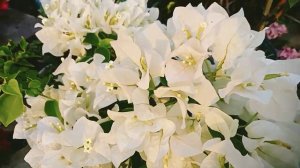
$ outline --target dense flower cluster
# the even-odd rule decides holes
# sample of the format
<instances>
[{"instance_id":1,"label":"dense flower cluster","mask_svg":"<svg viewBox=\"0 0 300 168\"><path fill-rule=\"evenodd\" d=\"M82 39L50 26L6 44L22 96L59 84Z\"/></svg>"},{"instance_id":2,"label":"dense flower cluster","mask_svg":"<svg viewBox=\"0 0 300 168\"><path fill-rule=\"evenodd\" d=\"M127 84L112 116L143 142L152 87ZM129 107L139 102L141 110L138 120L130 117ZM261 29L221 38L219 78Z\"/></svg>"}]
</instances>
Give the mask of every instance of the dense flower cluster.
<instances>
[{"instance_id":1,"label":"dense flower cluster","mask_svg":"<svg viewBox=\"0 0 300 168\"><path fill-rule=\"evenodd\" d=\"M300 80L300 59L273 61L265 58L264 52L254 49L263 42L265 31L258 32L251 30L242 10L230 17L222 7L214 3L207 10L201 5L197 6L177 7L174 12L173 17L168 20L167 26L153 20L157 15L149 14L145 1L128 1L116 4L109 0L88 0L66 1L54 0L44 7L48 17L43 19L44 23L37 35L44 44L43 52L49 52L55 55L62 55L65 51L70 50L70 54L53 74L60 76L59 81L63 84L58 87L49 86L41 96L26 98L30 107L17 121L14 138L27 139L32 149L24 159L34 168L83 167L117 167L138 152L149 168L191 168L195 167L208 168L217 168L227 166L236 168L283 167L299 167L300 148L299 144L300 134L300 102L296 95L297 84ZM76 62L71 55L81 56L89 46L82 43L86 33L101 31L108 33L115 32L118 38L110 43L116 55L115 60L105 61L105 57L96 53L88 62ZM60 116L49 116L44 111L46 101L55 99L59 104ZM108 130L103 129L108 122L112 123Z\"/></svg>"},{"instance_id":2,"label":"dense flower cluster","mask_svg":"<svg viewBox=\"0 0 300 168\"><path fill-rule=\"evenodd\" d=\"M69 50L71 55L82 56L86 53L86 49L90 48L91 46L83 43L84 38L87 33L95 33L102 31L106 33L110 33L113 31L133 31L138 28L157 19L158 15L158 9L154 8L148 9L144 0L129 0L117 4L110 0L53 0L49 2L46 0L41 1L47 17L42 17L42 25L36 25L42 28L36 35L40 41L44 43L43 48L44 53L48 52L56 56L62 56L64 52Z\"/></svg>"}]
</instances>

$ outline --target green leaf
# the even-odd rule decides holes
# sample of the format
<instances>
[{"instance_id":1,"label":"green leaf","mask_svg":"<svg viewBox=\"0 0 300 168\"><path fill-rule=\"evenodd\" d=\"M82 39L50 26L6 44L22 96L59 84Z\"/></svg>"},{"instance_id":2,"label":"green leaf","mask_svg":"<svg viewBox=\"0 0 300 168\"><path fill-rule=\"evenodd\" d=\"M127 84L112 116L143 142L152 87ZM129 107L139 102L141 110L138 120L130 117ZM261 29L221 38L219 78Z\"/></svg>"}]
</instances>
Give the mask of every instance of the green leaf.
<instances>
[{"instance_id":1,"label":"green leaf","mask_svg":"<svg viewBox=\"0 0 300 168\"><path fill-rule=\"evenodd\" d=\"M2 124L6 127L11 123L24 112L25 108L24 108L22 96L17 95L13 95L7 94L4 93L4 94L0 96L0 120Z\"/></svg>"},{"instance_id":2,"label":"green leaf","mask_svg":"<svg viewBox=\"0 0 300 168\"><path fill-rule=\"evenodd\" d=\"M9 74L11 68L14 63L12 62L14 61L6 61L4 64L3 68L5 73Z\"/></svg>"},{"instance_id":3,"label":"green leaf","mask_svg":"<svg viewBox=\"0 0 300 168\"><path fill-rule=\"evenodd\" d=\"M11 56L12 54L12 52L10 50L8 46L0 46L0 56Z\"/></svg>"},{"instance_id":4,"label":"green leaf","mask_svg":"<svg viewBox=\"0 0 300 168\"><path fill-rule=\"evenodd\" d=\"M111 58L110 52L108 48L103 47L99 47L95 50L95 54L96 53L102 54L105 58L104 62L109 62Z\"/></svg>"},{"instance_id":5,"label":"green leaf","mask_svg":"<svg viewBox=\"0 0 300 168\"><path fill-rule=\"evenodd\" d=\"M165 77L160 77L160 81L163 87L164 86L168 86L168 85L167 81Z\"/></svg>"},{"instance_id":6,"label":"green leaf","mask_svg":"<svg viewBox=\"0 0 300 168\"><path fill-rule=\"evenodd\" d=\"M108 121L101 124L101 126L103 130L105 133L109 133L111 129L113 123L112 119L111 121Z\"/></svg>"},{"instance_id":7,"label":"green leaf","mask_svg":"<svg viewBox=\"0 0 300 168\"><path fill-rule=\"evenodd\" d=\"M117 39L117 34L113 33L111 34L107 34L103 32L99 32L98 37L101 39L106 39L107 38L115 40Z\"/></svg>"},{"instance_id":8,"label":"green leaf","mask_svg":"<svg viewBox=\"0 0 300 168\"><path fill-rule=\"evenodd\" d=\"M241 138L240 140L234 137L235 138L231 138L231 140L235 148L239 150L244 157L247 153L248 155L248 153L243 144Z\"/></svg>"},{"instance_id":9,"label":"green leaf","mask_svg":"<svg viewBox=\"0 0 300 168\"><path fill-rule=\"evenodd\" d=\"M14 79L12 79L2 87L2 90L5 94L18 96L22 97L22 95L19 88L18 81Z\"/></svg>"},{"instance_id":10,"label":"green leaf","mask_svg":"<svg viewBox=\"0 0 300 168\"><path fill-rule=\"evenodd\" d=\"M39 89L31 88L33 89L29 89L24 92L26 92L26 96L27 95L34 97L38 96L42 91Z\"/></svg>"},{"instance_id":11,"label":"green leaf","mask_svg":"<svg viewBox=\"0 0 300 168\"><path fill-rule=\"evenodd\" d=\"M135 168L146 168L146 162L143 160L138 152L134 152L136 153L132 156L130 162L131 160L131 166Z\"/></svg>"},{"instance_id":12,"label":"green leaf","mask_svg":"<svg viewBox=\"0 0 300 168\"><path fill-rule=\"evenodd\" d=\"M24 59L21 60L16 63L18 65L29 67L33 67L35 66L31 64L31 63Z\"/></svg>"},{"instance_id":13,"label":"green leaf","mask_svg":"<svg viewBox=\"0 0 300 168\"><path fill-rule=\"evenodd\" d=\"M4 78L0 76L0 86L1 87L2 87L3 83L4 85L6 81L5 78ZM0 87L0 90L1 90L1 88Z\"/></svg>"},{"instance_id":14,"label":"green leaf","mask_svg":"<svg viewBox=\"0 0 300 168\"><path fill-rule=\"evenodd\" d=\"M28 43L24 37L22 37L19 45L20 45L21 49L24 51L27 49Z\"/></svg>"},{"instance_id":15,"label":"green leaf","mask_svg":"<svg viewBox=\"0 0 300 168\"><path fill-rule=\"evenodd\" d=\"M155 90L155 86L156 87L154 82L152 78L151 78L149 82L149 86L148 90Z\"/></svg>"},{"instance_id":16,"label":"green leaf","mask_svg":"<svg viewBox=\"0 0 300 168\"><path fill-rule=\"evenodd\" d=\"M38 80L33 80L29 82L28 87L29 88L40 88L41 86L41 82Z\"/></svg>"},{"instance_id":17,"label":"green leaf","mask_svg":"<svg viewBox=\"0 0 300 168\"><path fill-rule=\"evenodd\" d=\"M110 42L114 40L113 39L105 38L107 39L100 40L98 45L102 47L109 48L111 48Z\"/></svg>"},{"instance_id":18,"label":"green leaf","mask_svg":"<svg viewBox=\"0 0 300 168\"><path fill-rule=\"evenodd\" d=\"M300 0L288 0L290 8L291 8L296 5L299 1Z\"/></svg>"},{"instance_id":19,"label":"green leaf","mask_svg":"<svg viewBox=\"0 0 300 168\"><path fill-rule=\"evenodd\" d=\"M15 78L18 76L19 72L11 74L7 74L3 73L0 72L0 77L5 78L7 81Z\"/></svg>"},{"instance_id":20,"label":"green leaf","mask_svg":"<svg viewBox=\"0 0 300 168\"><path fill-rule=\"evenodd\" d=\"M91 44L95 46L97 46L99 43L99 39L97 35L93 33L88 33L85 38L83 42L86 43Z\"/></svg>"},{"instance_id":21,"label":"green leaf","mask_svg":"<svg viewBox=\"0 0 300 168\"><path fill-rule=\"evenodd\" d=\"M21 114L24 110L23 100L22 95L19 88L17 80L13 79L12 79L7 82L9 83L4 84L2 88L3 93L5 93L0 96L0 121L6 126L7 126L17 118L17 117L21 115Z\"/></svg>"},{"instance_id":22,"label":"green leaf","mask_svg":"<svg viewBox=\"0 0 300 168\"><path fill-rule=\"evenodd\" d=\"M47 115L50 116L56 117L60 119L61 121L62 119L62 117L59 109L59 105L57 101L55 100L48 100L45 104L44 110Z\"/></svg>"},{"instance_id":23,"label":"green leaf","mask_svg":"<svg viewBox=\"0 0 300 168\"><path fill-rule=\"evenodd\" d=\"M212 130L212 129L208 127L208 129L210 133L213 138L221 138L223 141L225 138L220 132Z\"/></svg>"}]
</instances>

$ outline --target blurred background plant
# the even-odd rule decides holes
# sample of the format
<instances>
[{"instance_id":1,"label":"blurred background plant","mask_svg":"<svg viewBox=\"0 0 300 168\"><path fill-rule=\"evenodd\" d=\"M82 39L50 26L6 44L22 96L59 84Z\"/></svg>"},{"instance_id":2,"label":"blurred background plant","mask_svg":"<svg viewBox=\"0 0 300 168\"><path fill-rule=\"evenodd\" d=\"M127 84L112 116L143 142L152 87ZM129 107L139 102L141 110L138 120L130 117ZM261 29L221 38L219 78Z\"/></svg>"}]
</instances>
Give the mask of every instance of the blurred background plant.
<instances>
[{"instance_id":1,"label":"blurred background plant","mask_svg":"<svg viewBox=\"0 0 300 168\"><path fill-rule=\"evenodd\" d=\"M38 22L38 14L42 11L39 0L0 0L0 167L5 164L8 167L18 167L15 162L9 166L9 158L26 145L26 142L21 140L12 140L13 129L14 125L13 121L17 116L23 112L26 105L25 95L35 96L42 92L46 84L54 82L52 73L60 63L60 59L49 54L43 55L41 49L41 44L33 34L38 30L34 29L34 24ZM299 0L149 0L147 5L157 7L160 11L159 20L164 23L171 17L174 9L178 6L185 6L189 4L196 6L201 2L206 8L215 1L224 7L231 16L242 8L253 30L261 30L266 29L266 37L263 43L259 48L265 51L268 58L275 59L289 59L300 58L300 5ZM21 161L25 157L21 153ZM11 105L12 99L15 103ZM25 167L23 162L21 168Z\"/></svg>"}]
</instances>

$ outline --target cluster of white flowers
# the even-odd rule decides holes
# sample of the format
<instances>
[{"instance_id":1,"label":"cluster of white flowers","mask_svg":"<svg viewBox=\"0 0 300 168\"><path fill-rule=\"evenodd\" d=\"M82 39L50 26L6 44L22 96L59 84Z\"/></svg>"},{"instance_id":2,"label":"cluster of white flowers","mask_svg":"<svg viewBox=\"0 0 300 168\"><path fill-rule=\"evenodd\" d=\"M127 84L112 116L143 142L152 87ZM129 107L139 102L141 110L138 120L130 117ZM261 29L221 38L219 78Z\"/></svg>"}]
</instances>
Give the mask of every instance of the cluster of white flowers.
<instances>
[{"instance_id":1,"label":"cluster of white flowers","mask_svg":"<svg viewBox=\"0 0 300 168\"><path fill-rule=\"evenodd\" d=\"M54 74L60 76L61 85L57 88L49 86L41 96L27 99L30 107L18 121L13 137L27 140L32 148L24 159L34 168L59 168L68 167L72 168L91 167L117 167L138 152L149 168L218 168L226 166L237 168L279 168L284 167L295 168L299 167L300 145L300 102L296 95L297 84L300 80L300 59L275 61L266 59L264 53L255 49L264 39L264 31L258 32L251 30L242 10L230 17L222 7L215 3L205 10L202 5L197 6L177 7L166 26L157 21L150 23L145 2L130 0L116 5L109 0L97 1L88 0L64 1L54 0L45 8L48 16L42 30L38 34L44 45L46 51L60 55L69 48L74 55L81 53L87 46L82 46L82 37L88 32L104 31L108 33L116 31L118 38L110 43L115 52L116 59L104 63L104 56L97 54L87 62L77 62L70 56L63 61ZM44 110L45 102L50 99L58 100L61 117L47 116ZM126 17L126 21L113 21L118 13ZM104 124L114 121L109 130L104 131ZM131 27L135 31L127 31Z\"/></svg>"},{"instance_id":2,"label":"cluster of white flowers","mask_svg":"<svg viewBox=\"0 0 300 168\"><path fill-rule=\"evenodd\" d=\"M112 0L43 0L42 3L45 13L48 17L42 17L42 21L43 25L39 24L36 26L42 29L35 34L43 44L43 54L48 52L56 56L63 56L64 52L70 51L70 54L77 56L83 56L91 46L83 43L84 37L89 33L96 33L101 31L109 34L114 31L126 30L127 31L134 31L140 27L156 20L158 16L158 8L147 8L145 0L129 0L120 3L116 3Z\"/></svg>"}]
</instances>

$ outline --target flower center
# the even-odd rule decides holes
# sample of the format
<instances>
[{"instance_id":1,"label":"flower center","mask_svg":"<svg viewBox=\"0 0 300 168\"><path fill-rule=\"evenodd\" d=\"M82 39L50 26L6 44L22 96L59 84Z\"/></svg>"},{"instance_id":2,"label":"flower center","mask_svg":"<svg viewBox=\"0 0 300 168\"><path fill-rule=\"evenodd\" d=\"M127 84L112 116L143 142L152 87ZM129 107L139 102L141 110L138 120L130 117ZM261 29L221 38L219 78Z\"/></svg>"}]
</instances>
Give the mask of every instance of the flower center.
<instances>
[{"instance_id":1,"label":"flower center","mask_svg":"<svg viewBox=\"0 0 300 168\"><path fill-rule=\"evenodd\" d=\"M91 152L92 148L92 140L89 138L87 138L84 143L84 152L89 153Z\"/></svg>"},{"instance_id":2,"label":"flower center","mask_svg":"<svg viewBox=\"0 0 300 168\"><path fill-rule=\"evenodd\" d=\"M186 65L188 66L192 66L196 65L197 62L195 60L191 55L187 56L186 55L185 60L184 58L181 62Z\"/></svg>"},{"instance_id":3,"label":"flower center","mask_svg":"<svg viewBox=\"0 0 300 168\"><path fill-rule=\"evenodd\" d=\"M201 23L198 29L198 33L197 31L196 37L199 41L201 37L201 36L205 29L206 29L207 25L204 21L203 23Z\"/></svg>"},{"instance_id":4,"label":"flower center","mask_svg":"<svg viewBox=\"0 0 300 168\"><path fill-rule=\"evenodd\" d=\"M105 81L104 86L106 86L106 90L107 92L111 92L118 89L118 85L115 83L106 82Z\"/></svg>"},{"instance_id":5,"label":"flower center","mask_svg":"<svg viewBox=\"0 0 300 168\"><path fill-rule=\"evenodd\" d=\"M76 86L75 82L71 81L70 84L70 89L73 90L77 90L77 86Z\"/></svg>"},{"instance_id":6,"label":"flower center","mask_svg":"<svg viewBox=\"0 0 300 168\"><path fill-rule=\"evenodd\" d=\"M114 62L112 61L110 61L105 65L105 69L112 69L113 67Z\"/></svg>"},{"instance_id":7,"label":"flower center","mask_svg":"<svg viewBox=\"0 0 300 168\"><path fill-rule=\"evenodd\" d=\"M55 123L51 123L51 125L56 131L60 133L61 132L64 130L63 126L59 123L53 124Z\"/></svg>"}]
</instances>

